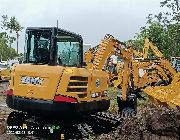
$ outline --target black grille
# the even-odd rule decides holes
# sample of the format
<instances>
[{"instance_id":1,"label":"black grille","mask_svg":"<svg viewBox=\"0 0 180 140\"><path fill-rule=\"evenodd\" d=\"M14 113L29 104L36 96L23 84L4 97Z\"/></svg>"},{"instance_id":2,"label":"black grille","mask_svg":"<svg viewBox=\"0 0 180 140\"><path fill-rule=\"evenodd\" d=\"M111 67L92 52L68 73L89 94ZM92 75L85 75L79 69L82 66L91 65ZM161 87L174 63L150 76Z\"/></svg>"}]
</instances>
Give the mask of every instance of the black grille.
<instances>
[{"instance_id":1,"label":"black grille","mask_svg":"<svg viewBox=\"0 0 180 140\"><path fill-rule=\"evenodd\" d=\"M83 81L87 81L88 79L88 77L75 76L73 76L69 78L71 79L69 80L76 80Z\"/></svg>"},{"instance_id":2,"label":"black grille","mask_svg":"<svg viewBox=\"0 0 180 140\"><path fill-rule=\"evenodd\" d=\"M70 77L70 81L68 85L67 92L80 93L79 95L78 93L79 98L85 98L87 95L88 79L88 77L75 76L71 76L73 77Z\"/></svg>"},{"instance_id":3,"label":"black grille","mask_svg":"<svg viewBox=\"0 0 180 140\"><path fill-rule=\"evenodd\" d=\"M68 86L87 86L87 83L89 82L69 82Z\"/></svg>"},{"instance_id":4,"label":"black grille","mask_svg":"<svg viewBox=\"0 0 180 140\"><path fill-rule=\"evenodd\" d=\"M69 88L68 87L67 92L87 92L87 88Z\"/></svg>"}]
</instances>

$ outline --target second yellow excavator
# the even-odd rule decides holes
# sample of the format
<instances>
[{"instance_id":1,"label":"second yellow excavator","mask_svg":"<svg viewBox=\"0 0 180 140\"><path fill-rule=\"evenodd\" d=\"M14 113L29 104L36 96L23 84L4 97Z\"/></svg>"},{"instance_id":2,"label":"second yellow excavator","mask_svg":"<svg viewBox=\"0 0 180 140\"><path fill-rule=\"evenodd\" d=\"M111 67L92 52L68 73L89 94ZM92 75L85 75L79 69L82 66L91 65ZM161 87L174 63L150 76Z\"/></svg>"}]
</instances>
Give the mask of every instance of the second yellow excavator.
<instances>
[{"instance_id":1,"label":"second yellow excavator","mask_svg":"<svg viewBox=\"0 0 180 140\"><path fill-rule=\"evenodd\" d=\"M134 85L134 90L138 91L142 90L148 94L150 98L156 103L169 105L169 107L178 107L179 105L179 96L180 94L179 89L180 85L179 80L179 74L173 67L171 63L164 58L163 59L163 54L159 51L157 47L146 38L144 47L143 52L138 51L134 49L133 48L132 46L128 47L132 50L132 53L136 56L138 56L138 58L134 57L132 63L132 70ZM114 86L117 87L121 87L122 81L123 69L123 65L121 65L121 69L119 70L118 71L118 76L117 80L114 80ZM152 58L148 58L148 50L150 49L154 52L155 56L152 60ZM155 94L155 93L159 93L160 94ZM171 103L169 102L173 102L173 104Z\"/></svg>"}]
</instances>

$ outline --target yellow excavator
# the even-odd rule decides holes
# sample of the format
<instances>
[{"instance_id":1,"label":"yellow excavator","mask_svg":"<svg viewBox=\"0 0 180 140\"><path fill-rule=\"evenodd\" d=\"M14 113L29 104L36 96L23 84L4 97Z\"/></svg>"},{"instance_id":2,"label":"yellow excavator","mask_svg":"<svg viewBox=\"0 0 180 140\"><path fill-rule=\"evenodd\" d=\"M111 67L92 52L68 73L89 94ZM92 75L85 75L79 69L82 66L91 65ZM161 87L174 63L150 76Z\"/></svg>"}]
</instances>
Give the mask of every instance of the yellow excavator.
<instances>
[{"instance_id":1,"label":"yellow excavator","mask_svg":"<svg viewBox=\"0 0 180 140\"><path fill-rule=\"evenodd\" d=\"M10 69L6 69L4 70L0 70L0 81L6 81L10 80L10 76L11 70Z\"/></svg>"},{"instance_id":2,"label":"yellow excavator","mask_svg":"<svg viewBox=\"0 0 180 140\"><path fill-rule=\"evenodd\" d=\"M134 89L138 91L142 90L149 95L150 98L155 104L160 105L165 105L169 107L179 107L179 103L180 97L179 99L180 94L179 87L180 89L179 77L179 73L175 70L170 62L163 58L163 55L158 49L155 45L146 38L145 41L143 52L138 51L130 47L128 48L131 48L134 55L139 57L138 58L134 58L133 63L133 65ZM121 69L118 72L118 79L113 81L115 87L121 87L122 81L122 72L121 72L123 67L121 65ZM148 58L148 52L150 48L156 56L152 59ZM140 76L140 71L144 75ZM155 94L158 93L160 94Z\"/></svg>"},{"instance_id":3,"label":"yellow excavator","mask_svg":"<svg viewBox=\"0 0 180 140\"><path fill-rule=\"evenodd\" d=\"M120 57L124 60L122 75L122 93L117 98L118 107L121 114L129 114L136 113L137 107L137 100L134 83L133 70L133 53L131 49L126 48L125 44L117 40L111 35L107 35L98 46L92 49L86 54L85 59L86 64L83 63L83 40L81 36L71 32L53 27L51 28L35 28L31 27L26 29L26 37L24 55L24 60L23 64L15 65L11 70L11 77L9 89L7 91L7 97L6 102L9 107L17 111L11 112L7 120L7 124L10 126L22 126L25 121L31 118L43 118L43 120L58 120L66 131L70 131L69 129L76 126L83 134L85 130L91 131L89 125L95 127L97 126L96 122L103 124L108 122L114 125L120 119L109 114L103 113L103 111L107 111L110 105L110 99L107 93L109 76L108 75L104 68L107 60L112 54ZM92 121L92 116L97 119Z\"/></svg>"},{"instance_id":4,"label":"yellow excavator","mask_svg":"<svg viewBox=\"0 0 180 140\"><path fill-rule=\"evenodd\" d=\"M24 64L17 65L12 68L11 78L10 83L10 88L8 91L7 104L11 107L17 110L24 111L29 111L35 114L47 114L47 112L55 113L63 115L71 114L79 114L83 112L87 112L107 110L109 106L109 100L107 96L107 82L108 76L106 72L99 70L88 69L83 66L83 41L81 36L71 32L55 28L27 28L26 33L26 38L25 57Z\"/></svg>"},{"instance_id":5,"label":"yellow excavator","mask_svg":"<svg viewBox=\"0 0 180 140\"><path fill-rule=\"evenodd\" d=\"M180 74L171 63L164 58L163 55L154 44L147 39L145 39L145 43L143 51L142 59L147 60L148 56L148 49L151 49L155 55L155 57L153 61L151 60L148 62L139 63L139 62L135 65L136 73L133 74L138 76L137 72L138 68L143 69L150 68L151 72L146 71L144 75L139 79L139 77L135 76L134 78L136 87L142 88L144 92L148 94L150 99L157 105L162 105L167 107L176 108L180 106L180 78L179 76ZM151 83L151 86L146 85Z\"/></svg>"},{"instance_id":6,"label":"yellow excavator","mask_svg":"<svg viewBox=\"0 0 180 140\"><path fill-rule=\"evenodd\" d=\"M47 118L54 118L49 120L58 120L61 124L63 128L70 128L76 126L84 132L85 127L87 130L87 123L90 125L98 120L102 124L106 124L108 122L112 124L117 124L116 121L120 122L120 118L115 117L111 114L102 113L103 111L107 111L110 106L110 99L107 94L108 84L108 80L109 78L107 72L103 68L109 56L113 54L120 56L124 59L124 72L122 88L122 94L118 97L119 111L125 113L135 113L137 106L137 99L130 84L132 81L130 70L132 57L128 49L126 49L122 42L115 39L110 35L106 36L104 40L98 45L97 50L86 53L91 54L89 58L88 54L85 60L87 61L85 66L83 62L83 41L81 36L71 32L56 28L26 28L26 43L24 53L24 60L23 64L15 65L11 70L11 77L9 89L7 91L7 97L6 102L8 106L16 111L10 113L7 120L7 124L10 126L22 126L25 121L31 118L43 118L43 120L47 120ZM92 116L96 118L95 120L88 123L92 118ZM93 124L94 127L100 125ZM15 131L12 127L11 131ZM83 120L86 122L83 125ZM102 112L100 114L96 112ZM109 124L105 126L109 126Z\"/></svg>"},{"instance_id":7,"label":"yellow excavator","mask_svg":"<svg viewBox=\"0 0 180 140\"><path fill-rule=\"evenodd\" d=\"M142 86L142 84L146 85L152 83L157 82L159 77L156 73L155 71L151 72L146 72L146 69L150 68L155 61L158 60L163 57L163 55L158 49L152 42L151 43L147 37L145 40L143 51L143 52L137 50L131 45L127 47L131 50L131 51L133 54L133 67L135 82L136 85L141 83ZM117 76L114 78L113 83L114 87L121 87L122 79L122 73L121 71L123 67L123 62L118 62L117 67ZM156 58L149 58L148 55L149 50L152 50ZM138 80L139 76L137 75L140 75L141 79L141 81ZM159 70L164 71L158 67L159 69L158 71L160 74ZM163 72L162 76L166 75ZM151 77L149 80L149 76Z\"/></svg>"},{"instance_id":8,"label":"yellow excavator","mask_svg":"<svg viewBox=\"0 0 180 140\"><path fill-rule=\"evenodd\" d=\"M10 68L9 68L7 63L6 62L2 62L0 65L0 82L4 81L8 81L10 78Z\"/></svg>"}]
</instances>

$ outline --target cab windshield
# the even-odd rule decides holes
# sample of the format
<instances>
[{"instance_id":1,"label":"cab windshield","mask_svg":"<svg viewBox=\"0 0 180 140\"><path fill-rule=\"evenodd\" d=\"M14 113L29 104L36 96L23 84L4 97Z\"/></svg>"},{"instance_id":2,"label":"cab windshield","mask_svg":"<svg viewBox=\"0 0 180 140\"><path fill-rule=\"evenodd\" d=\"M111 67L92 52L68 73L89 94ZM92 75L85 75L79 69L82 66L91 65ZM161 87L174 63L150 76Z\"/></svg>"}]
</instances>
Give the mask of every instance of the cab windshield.
<instances>
[{"instance_id":1,"label":"cab windshield","mask_svg":"<svg viewBox=\"0 0 180 140\"><path fill-rule=\"evenodd\" d=\"M57 41L57 63L58 65L71 66L79 66L80 64L80 43L75 38L68 36L58 36Z\"/></svg>"}]
</instances>

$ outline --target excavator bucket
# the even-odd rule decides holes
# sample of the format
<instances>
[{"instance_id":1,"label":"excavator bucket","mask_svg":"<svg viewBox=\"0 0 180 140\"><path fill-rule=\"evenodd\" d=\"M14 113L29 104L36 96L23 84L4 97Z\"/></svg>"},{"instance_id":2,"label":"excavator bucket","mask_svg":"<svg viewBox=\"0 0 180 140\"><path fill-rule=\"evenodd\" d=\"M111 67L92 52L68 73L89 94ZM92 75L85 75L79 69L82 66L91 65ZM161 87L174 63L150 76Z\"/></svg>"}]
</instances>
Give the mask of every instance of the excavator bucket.
<instances>
[{"instance_id":1,"label":"excavator bucket","mask_svg":"<svg viewBox=\"0 0 180 140\"><path fill-rule=\"evenodd\" d=\"M174 76L173 80L170 85L166 86L162 86L148 87L144 89L144 92L148 94L148 95L151 100L152 101L157 105L161 105L173 108L180 107L180 72L178 73Z\"/></svg>"},{"instance_id":2,"label":"excavator bucket","mask_svg":"<svg viewBox=\"0 0 180 140\"><path fill-rule=\"evenodd\" d=\"M122 95L118 95L117 97L117 101L119 110L119 113L123 116L132 116L136 114L137 112L137 98L135 94L132 94L126 97L128 98L125 100L122 99Z\"/></svg>"}]
</instances>

